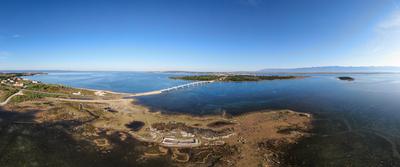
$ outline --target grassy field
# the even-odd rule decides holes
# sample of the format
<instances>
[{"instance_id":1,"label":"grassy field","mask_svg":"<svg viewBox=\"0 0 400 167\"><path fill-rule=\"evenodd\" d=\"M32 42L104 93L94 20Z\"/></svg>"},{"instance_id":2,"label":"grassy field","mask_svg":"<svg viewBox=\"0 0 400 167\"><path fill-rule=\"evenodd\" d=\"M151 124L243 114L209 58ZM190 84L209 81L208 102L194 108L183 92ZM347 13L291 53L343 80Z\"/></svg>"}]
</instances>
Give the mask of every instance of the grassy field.
<instances>
[{"instance_id":1,"label":"grassy field","mask_svg":"<svg viewBox=\"0 0 400 167\"><path fill-rule=\"evenodd\" d=\"M40 99L47 97L59 97L56 95L54 95L42 93L25 92L24 91L24 95L18 96L13 97L11 101L13 103L18 103L26 101L30 101Z\"/></svg>"},{"instance_id":2,"label":"grassy field","mask_svg":"<svg viewBox=\"0 0 400 167\"><path fill-rule=\"evenodd\" d=\"M82 89L78 89L65 86L61 85L49 84L44 84L38 83L40 84L28 84L26 88L28 90L44 92L50 93L69 94L80 92L81 92L81 95L94 95L94 92L92 91Z\"/></svg>"},{"instance_id":3,"label":"grassy field","mask_svg":"<svg viewBox=\"0 0 400 167\"><path fill-rule=\"evenodd\" d=\"M0 85L0 102L2 102L6 100L9 96L13 95L13 94L18 92L18 89L17 89L3 85Z\"/></svg>"}]
</instances>

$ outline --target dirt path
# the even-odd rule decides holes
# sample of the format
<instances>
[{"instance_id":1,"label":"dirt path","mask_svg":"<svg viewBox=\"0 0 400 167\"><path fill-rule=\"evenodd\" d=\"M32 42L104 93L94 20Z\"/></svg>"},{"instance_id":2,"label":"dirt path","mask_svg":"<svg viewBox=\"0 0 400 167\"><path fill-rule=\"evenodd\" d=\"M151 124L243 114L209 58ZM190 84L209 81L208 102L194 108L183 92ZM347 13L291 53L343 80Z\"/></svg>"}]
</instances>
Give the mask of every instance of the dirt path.
<instances>
[{"instance_id":1,"label":"dirt path","mask_svg":"<svg viewBox=\"0 0 400 167\"><path fill-rule=\"evenodd\" d=\"M23 95L22 90L20 90L20 91L8 97L4 102L0 103L0 106L4 106L5 105L14 97L19 95Z\"/></svg>"}]
</instances>

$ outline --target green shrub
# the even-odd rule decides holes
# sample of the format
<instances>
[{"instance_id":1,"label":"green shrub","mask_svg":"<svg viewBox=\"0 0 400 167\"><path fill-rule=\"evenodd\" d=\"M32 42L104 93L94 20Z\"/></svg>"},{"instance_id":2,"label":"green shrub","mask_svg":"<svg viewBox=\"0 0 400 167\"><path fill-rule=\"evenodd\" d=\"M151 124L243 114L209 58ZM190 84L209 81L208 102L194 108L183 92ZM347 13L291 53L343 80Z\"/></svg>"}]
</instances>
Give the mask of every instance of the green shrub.
<instances>
[{"instance_id":1,"label":"green shrub","mask_svg":"<svg viewBox=\"0 0 400 167\"><path fill-rule=\"evenodd\" d=\"M24 95L16 96L12 99L12 102L17 103L26 101L30 101L40 99L47 97L56 97L58 96L42 93L38 93L24 92Z\"/></svg>"}]
</instances>

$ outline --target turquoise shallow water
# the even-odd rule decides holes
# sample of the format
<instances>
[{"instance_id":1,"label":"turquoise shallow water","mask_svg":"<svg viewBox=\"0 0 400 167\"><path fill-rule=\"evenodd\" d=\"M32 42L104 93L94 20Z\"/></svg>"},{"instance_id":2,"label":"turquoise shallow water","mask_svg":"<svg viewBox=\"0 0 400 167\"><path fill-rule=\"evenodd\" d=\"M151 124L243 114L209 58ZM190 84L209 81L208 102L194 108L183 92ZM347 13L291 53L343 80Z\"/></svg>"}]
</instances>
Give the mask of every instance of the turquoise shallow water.
<instances>
[{"instance_id":1,"label":"turquoise shallow water","mask_svg":"<svg viewBox=\"0 0 400 167\"><path fill-rule=\"evenodd\" d=\"M186 74L182 74L143 72L60 72L56 73L49 73L46 75L41 75L29 76L25 78L41 81L46 83L61 84L74 87L107 90L118 92L135 93L161 89L187 83L187 81L175 80L170 80L168 76L181 75L188 75Z\"/></svg>"}]
</instances>

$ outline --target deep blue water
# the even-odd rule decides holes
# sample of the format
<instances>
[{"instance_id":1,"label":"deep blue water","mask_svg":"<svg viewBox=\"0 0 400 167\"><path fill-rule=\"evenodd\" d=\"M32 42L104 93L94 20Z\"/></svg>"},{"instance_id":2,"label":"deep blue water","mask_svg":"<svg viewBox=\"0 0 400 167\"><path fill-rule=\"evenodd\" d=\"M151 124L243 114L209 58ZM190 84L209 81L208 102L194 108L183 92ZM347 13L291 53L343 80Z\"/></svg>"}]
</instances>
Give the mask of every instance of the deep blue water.
<instances>
[{"instance_id":1,"label":"deep blue water","mask_svg":"<svg viewBox=\"0 0 400 167\"><path fill-rule=\"evenodd\" d=\"M352 82L338 80L336 76L343 76L339 74L315 74L305 79L252 82L232 82L216 83L174 91L169 93L138 98L139 102L158 110L196 114L217 114L224 111L228 113L234 114L262 109L282 109L286 108L306 112L345 112L356 107L363 108L379 107L380 109L372 112L383 114L387 114L400 115L400 105L399 101L400 97L400 74L351 74L356 80ZM189 75L184 73L127 72L63 72L59 73L50 73L47 75L39 75L27 77L27 78L41 81L47 83L54 83L83 88L109 90L119 92L135 93L156 90L187 83L187 81L175 80L169 79L170 76ZM369 110L363 109L364 112L370 112Z\"/></svg>"}]
</instances>

